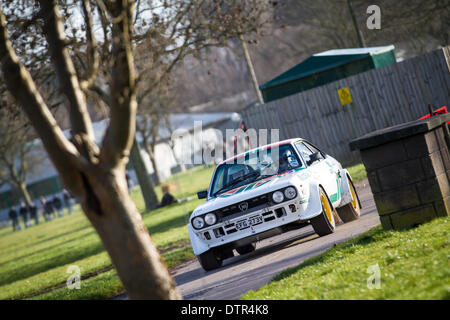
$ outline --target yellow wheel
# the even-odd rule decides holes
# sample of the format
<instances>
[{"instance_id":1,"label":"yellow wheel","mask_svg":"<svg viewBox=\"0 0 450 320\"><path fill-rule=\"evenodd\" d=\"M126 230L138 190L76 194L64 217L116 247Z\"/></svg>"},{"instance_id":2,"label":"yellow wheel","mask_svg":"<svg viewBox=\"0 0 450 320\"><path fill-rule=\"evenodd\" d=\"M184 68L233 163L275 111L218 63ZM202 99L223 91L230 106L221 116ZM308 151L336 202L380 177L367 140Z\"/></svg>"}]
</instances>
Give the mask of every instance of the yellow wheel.
<instances>
[{"instance_id":1,"label":"yellow wheel","mask_svg":"<svg viewBox=\"0 0 450 320\"><path fill-rule=\"evenodd\" d=\"M356 195L356 191L355 191L352 183L349 184L351 194L352 196L352 203L351 201L352 207L356 210L358 210L359 209L358 200Z\"/></svg>"},{"instance_id":2,"label":"yellow wheel","mask_svg":"<svg viewBox=\"0 0 450 320\"><path fill-rule=\"evenodd\" d=\"M334 215L333 210L332 210L329 202L325 194L323 193L321 193L321 202L323 210L325 213L329 223L331 224L335 224Z\"/></svg>"},{"instance_id":3,"label":"yellow wheel","mask_svg":"<svg viewBox=\"0 0 450 320\"><path fill-rule=\"evenodd\" d=\"M324 190L320 186L319 190L320 194L320 199L322 207L322 211L320 215L317 216L310 220L312 226L315 232L320 236L328 235L334 232L335 228L335 209L333 208L331 203Z\"/></svg>"},{"instance_id":4,"label":"yellow wheel","mask_svg":"<svg viewBox=\"0 0 450 320\"><path fill-rule=\"evenodd\" d=\"M356 191L349 177L347 177L347 178L352 199L351 202L344 206L340 208L336 208L339 216L344 223L352 221L358 219L360 216L360 208L358 199Z\"/></svg>"}]
</instances>

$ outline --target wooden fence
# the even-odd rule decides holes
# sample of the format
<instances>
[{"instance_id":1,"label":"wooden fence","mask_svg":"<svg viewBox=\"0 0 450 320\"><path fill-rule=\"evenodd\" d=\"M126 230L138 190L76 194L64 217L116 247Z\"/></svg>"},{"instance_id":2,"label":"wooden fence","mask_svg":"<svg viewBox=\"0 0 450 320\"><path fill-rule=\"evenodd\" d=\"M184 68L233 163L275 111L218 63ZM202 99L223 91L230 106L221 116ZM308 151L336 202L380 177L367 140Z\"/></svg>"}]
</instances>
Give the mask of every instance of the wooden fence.
<instances>
[{"instance_id":1,"label":"wooden fence","mask_svg":"<svg viewBox=\"0 0 450 320\"><path fill-rule=\"evenodd\" d=\"M369 71L261 105L249 107L243 110L242 115L247 127L257 129L279 129L280 140L295 137L305 138L342 162L347 165L359 161L359 152L350 150L349 145L350 141L365 134L376 130L417 119L428 113L428 104L432 104L435 108L446 105L450 108L450 51L449 46L435 51L391 65ZM342 105L338 95L338 90L346 87L349 89L353 103Z\"/></svg>"}]
</instances>

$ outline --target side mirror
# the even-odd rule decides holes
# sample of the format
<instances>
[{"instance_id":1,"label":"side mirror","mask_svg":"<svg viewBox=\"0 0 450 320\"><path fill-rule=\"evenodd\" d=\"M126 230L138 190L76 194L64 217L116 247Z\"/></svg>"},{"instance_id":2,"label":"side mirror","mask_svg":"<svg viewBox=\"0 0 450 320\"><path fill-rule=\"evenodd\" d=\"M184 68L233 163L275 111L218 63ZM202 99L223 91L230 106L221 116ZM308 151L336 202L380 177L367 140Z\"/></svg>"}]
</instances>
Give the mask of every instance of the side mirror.
<instances>
[{"instance_id":1,"label":"side mirror","mask_svg":"<svg viewBox=\"0 0 450 320\"><path fill-rule=\"evenodd\" d=\"M310 165L317 161L318 161L325 158L323 156L320 152L317 152L310 155L310 159L311 160L307 161L307 165Z\"/></svg>"},{"instance_id":2,"label":"side mirror","mask_svg":"<svg viewBox=\"0 0 450 320\"><path fill-rule=\"evenodd\" d=\"M204 190L197 192L198 199L206 199L207 197L207 190Z\"/></svg>"}]
</instances>

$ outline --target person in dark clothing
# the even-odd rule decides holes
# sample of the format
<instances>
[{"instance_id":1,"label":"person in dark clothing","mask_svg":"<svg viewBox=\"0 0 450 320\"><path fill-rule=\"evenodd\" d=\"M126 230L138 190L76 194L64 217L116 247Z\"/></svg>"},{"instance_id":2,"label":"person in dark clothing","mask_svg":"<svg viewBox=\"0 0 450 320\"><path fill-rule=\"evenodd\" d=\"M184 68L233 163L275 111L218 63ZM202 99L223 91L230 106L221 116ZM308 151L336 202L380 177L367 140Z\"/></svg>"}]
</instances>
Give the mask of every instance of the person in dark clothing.
<instances>
[{"instance_id":1,"label":"person in dark clothing","mask_svg":"<svg viewBox=\"0 0 450 320\"><path fill-rule=\"evenodd\" d=\"M53 219L52 215L54 215L54 210L52 202L48 200L44 197L41 197L40 199L42 207L44 214L44 216L47 221Z\"/></svg>"},{"instance_id":2,"label":"person in dark clothing","mask_svg":"<svg viewBox=\"0 0 450 320\"><path fill-rule=\"evenodd\" d=\"M28 208L30 216L30 218L34 220L36 225L39 224L39 218L36 205L33 203L30 204Z\"/></svg>"},{"instance_id":3,"label":"person in dark clothing","mask_svg":"<svg viewBox=\"0 0 450 320\"><path fill-rule=\"evenodd\" d=\"M46 222L47 221L49 220L45 209L45 204L46 200L45 198L41 196L40 198L39 198L42 211L42 214Z\"/></svg>"},{"instance_id":4,"label":"person in dark clothing","mask_svg":"<svg viewBox=\"0 0 450 320\"><path fill-rule=\"evenodd\" d=\"M73 213L72 202L72 197L66 189L63 189L62 194L63 192L63 197L65 206L68 210L68 213L69 215Z\"/></svg>"},{"instance_id":5,"label":"person in dark clothing","mask_svg":"<svg viewBox=\"0 0 450 320\"><path fill-rule=\"evenodd\" d=\"M177 200L169 193L165 193L162 198L162 200L160 204L160 207L163 207L177 202Z\"/></svg>"},{"instance_id":6,"label":"person in dark clothing","mask_svg":"<svg viewBox=\"0 0 450 320\"><path fill-rule=\"evenodd\" d=\"M178 202L176 198L171 195L169 191L169 186L165 185L162 186L162 190L164 193L161 202L158 206L159 208L162 207Z\"/></svg>"},{"instance_id":7,"label":"person in dark clothing","mask_svg":"<svg viewBox=\"0 0 450 320\"><path fill-rule=\"evenodd\" d=\"M16 230L19 224L17 211L13 208L15 207L11 207L9 213L9 218L11 219L13 228L13 231L17 231Z\"/></svg>"},{"instance_id":8,"label":"person in dark clothing","mask_svg":"<svg viewBox=\"0 0 450 320\"><path fill-rule=\"evenodd\" d=\"M58 212L58 216L62 217L64 214L62 206L62 202L60 198L56 195L55 195L52 202L54 207L57 211Z\"/></svg>"},{"instance_id":9,"label":"person in dark clothing","mask_svg":"<svg viewBox=\"0 0 450 320\"><path fill-rule=\"evenodd\" d=\"M21 202L20 208L19 209L19 213L22 218L25 228L27 228L29 226L28 221L28 209L24 202Z\"/></svg>"}]
</instances>

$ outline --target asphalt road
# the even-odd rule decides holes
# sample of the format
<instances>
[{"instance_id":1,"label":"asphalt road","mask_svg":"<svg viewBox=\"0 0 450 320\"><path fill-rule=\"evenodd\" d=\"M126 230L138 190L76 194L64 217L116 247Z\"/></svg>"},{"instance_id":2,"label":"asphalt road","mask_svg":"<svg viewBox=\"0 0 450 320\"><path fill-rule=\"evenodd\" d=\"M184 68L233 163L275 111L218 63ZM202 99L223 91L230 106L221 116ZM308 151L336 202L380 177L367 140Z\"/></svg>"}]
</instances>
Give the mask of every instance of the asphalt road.
<instances>
[{"instance_id":1,"label":"asphalt road","mask_svg":"<svg viewBox=\"0 0 450 320\"><path fill-rule=\"evenodd\" d=\"M291 231L275 237L259 242L255 251L246 255L240 256L235 252L236 256L225 260L222 268L207 272L202 269L196 259L187 262L172 270L172 274L184 299L200 300L204 299L213 300L231 300L238 299L249 290L254 290L266 284L276 275L286 269L297 265L306 259L316 255L332 247L336 244L358 235L364 232L380 223L370 188L366 180L355 185L361 201L362 209L360 219L346 224L339 224L334 234L319 238L310 226L297 230Z\"/></svg>"}]
</instances>

